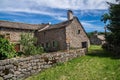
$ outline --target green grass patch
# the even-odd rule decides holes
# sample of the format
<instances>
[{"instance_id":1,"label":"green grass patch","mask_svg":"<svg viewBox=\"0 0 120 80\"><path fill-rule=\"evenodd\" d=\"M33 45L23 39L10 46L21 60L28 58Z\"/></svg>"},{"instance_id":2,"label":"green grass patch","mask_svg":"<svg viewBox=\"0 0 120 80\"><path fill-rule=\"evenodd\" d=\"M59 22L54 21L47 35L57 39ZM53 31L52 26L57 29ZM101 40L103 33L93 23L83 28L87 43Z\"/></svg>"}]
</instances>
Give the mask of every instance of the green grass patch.
<instances>
[{"instance_id":1,"label":"green grass patch","mask_svg":"<svg viewBox=\"0 0 120 80\"><path fill-rule=\"evenodd\" d=\"M56 66L46 70L36 75L34 75L26 79L27 80L120 80L120 59L117 59L112 56L109 52L104 51L101 47L102 46L98 46L92 45L89 49L89 51L87 55L82 57L78 57L78 58L72 60L65 63L60 63Z\"/></svg>"}]
</instances>

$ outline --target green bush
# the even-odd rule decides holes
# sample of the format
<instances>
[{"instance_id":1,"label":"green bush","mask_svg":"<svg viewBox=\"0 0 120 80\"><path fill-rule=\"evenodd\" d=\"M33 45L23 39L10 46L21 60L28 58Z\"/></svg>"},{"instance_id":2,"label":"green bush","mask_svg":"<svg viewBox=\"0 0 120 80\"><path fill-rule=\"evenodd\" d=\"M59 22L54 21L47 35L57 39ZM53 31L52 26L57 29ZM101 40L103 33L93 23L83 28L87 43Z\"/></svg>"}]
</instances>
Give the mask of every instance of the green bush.
<instances>
[{"instance_id":1,"label":"green bush","mask_svg":"<svg viewBox=\"0 0 120 80\"><path fill-rule=\"evenodd\" d=\"M16 52L14 48L14 45L9 43L11 42L8 41L8 40L1 37L0 38L0 59L12 58L12 57L16 56Z\"/></svg>"},{"instance_id":2,"label":"green bush","mask_svg":"<svg viewBox=\"0 0 120 80\"><path fill-rule=\"evenodd\" d=\"M22 57L20 56L24 56L24 53L21 51L20 51L16 53L16 55Z\"/></svg>"},{"instance_id":3,"label":"green bush","mask_svg":"<svg viewBox=\"0 0 120 80\"><path fill-rule=\"evenodd\" d=\"M43 48L40 46L35 46L35 44L37 41L38 40L30 35L33 35L29 33L27 34L21 34L21 38L20 42L23 48L22 49L25 55L31 55L36 54L40 54L44 52Z\"/></svg>"}]
</instances>

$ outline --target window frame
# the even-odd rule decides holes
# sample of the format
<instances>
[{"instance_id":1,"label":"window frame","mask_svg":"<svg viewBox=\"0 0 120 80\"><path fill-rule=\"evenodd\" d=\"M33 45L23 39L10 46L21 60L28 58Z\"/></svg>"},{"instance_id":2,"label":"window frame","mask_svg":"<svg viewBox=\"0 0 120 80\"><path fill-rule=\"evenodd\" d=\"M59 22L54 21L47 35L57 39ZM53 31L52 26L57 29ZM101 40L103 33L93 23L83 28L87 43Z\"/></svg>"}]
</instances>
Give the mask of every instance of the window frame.
<instances>
[{"instance_id":1,"label":"window frame","mask_svg":"<svg viewBox=\"0 0 120 80\"><path fill-rule=\"evenodd\" d=\"M6 33L5 36L6 39L10 40L11 39L10 34L11 33Z\"/></svg>"},{"instance_id":2,"label":"window frame","mask_svg":"<svg viewBox=\"0 0 120 80\"><path fill-rule=\"evenodd\" d=\"M80 34L80 30L81 29L77 30L77 34Z\"/></svg>"}]
</instances>

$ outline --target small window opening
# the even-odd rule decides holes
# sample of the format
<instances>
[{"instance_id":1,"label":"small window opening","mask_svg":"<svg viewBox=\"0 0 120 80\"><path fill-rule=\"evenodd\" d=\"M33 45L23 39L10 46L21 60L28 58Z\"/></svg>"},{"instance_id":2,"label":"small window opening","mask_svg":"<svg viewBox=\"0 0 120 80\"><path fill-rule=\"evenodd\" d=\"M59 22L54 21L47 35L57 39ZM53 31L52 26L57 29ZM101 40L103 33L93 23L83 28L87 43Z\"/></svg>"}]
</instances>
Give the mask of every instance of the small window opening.
<instances>
[{"instance_id":1,"label":"small window opening","mask_svg":"<svg viewBox=\"0 0 120 80\"><path fill-rule=\"evenodd\" d=\"M80 30L78 30L77 34L80 34Z\"/></svg>"}]
</instances>

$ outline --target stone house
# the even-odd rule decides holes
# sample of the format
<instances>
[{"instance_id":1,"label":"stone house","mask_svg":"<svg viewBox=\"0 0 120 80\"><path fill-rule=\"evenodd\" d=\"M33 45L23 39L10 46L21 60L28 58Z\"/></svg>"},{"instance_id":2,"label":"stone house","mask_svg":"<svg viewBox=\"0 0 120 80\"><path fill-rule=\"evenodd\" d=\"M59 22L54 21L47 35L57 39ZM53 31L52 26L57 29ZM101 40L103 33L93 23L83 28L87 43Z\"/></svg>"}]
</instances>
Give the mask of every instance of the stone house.
<instances>
[{"instance_id":1,"label":"stone house","mask_svg":"<svg viewBox=\"0 0 120 80\"><path fill-rule=\"evenodd\" d=\"M33 36L34 36L34 32L39 29L47 25L43 24L45 25L41 25L37 24L39 25L33 24L28 24L22 23L12 22L4 21L0 21L0 35L1 35L8 39L10 42L15 44L15 47L16 51L20 51L21 47L19 41L21 38L22 37L20 37L22 33L31 33L32 35Z\"/></svg>"},{"instance_id":2,"label":"stone house","mask_svg":"<svg viewBox=\"0 0 120 80\"><path fill-rule=\"evenodd\" d=\"M0 35L4 35L5 37L6 38L10 40L10 42L15 43L16 45L15 49L17 50L15 51L19 51L21 48L19 41L21 39L20 36L23 33L32 33L32 36L35 36L37 39L37 43L38 45L42 45L43 46L45 50L50 51L64 50L72 48L87 48L90 44L89 38L88 37L84 29L79 21L77 17L73 16L73 12L70 10L69 9L67 14L68 16L68 20L57 24L29 24L13 22L4 21L0 21Z\"/></svg>"},{"instance_id":3,"label":"stone house","mask_svg":"<svg viewBox=\"0 0 120 80\"><path fill-rule=\"evenodd\" d=\"M44 28L40 30L38 30L37 35L38 40L38 44L41 44L46 50L51 51L60 50L64 50L72 48L87 48L90 44L89 38L88 37L83 27L79 21L77 17L73 16L73 12L70 10L68 10L67 17L68 15L68 20L57 24L51 25L49 25Z\"/></svg>"},{"instance_id":4,"label":"stone house","mask_svg":"<svg viewBox=\"0 0 120 80\"><path fill-rule=\"evenodd\" d=\"M101 35L95 34L94 35L90 37L90 40L91 44L97 45L101 45L105 43L105 35Z\"/></svg>"}]
</instances>

